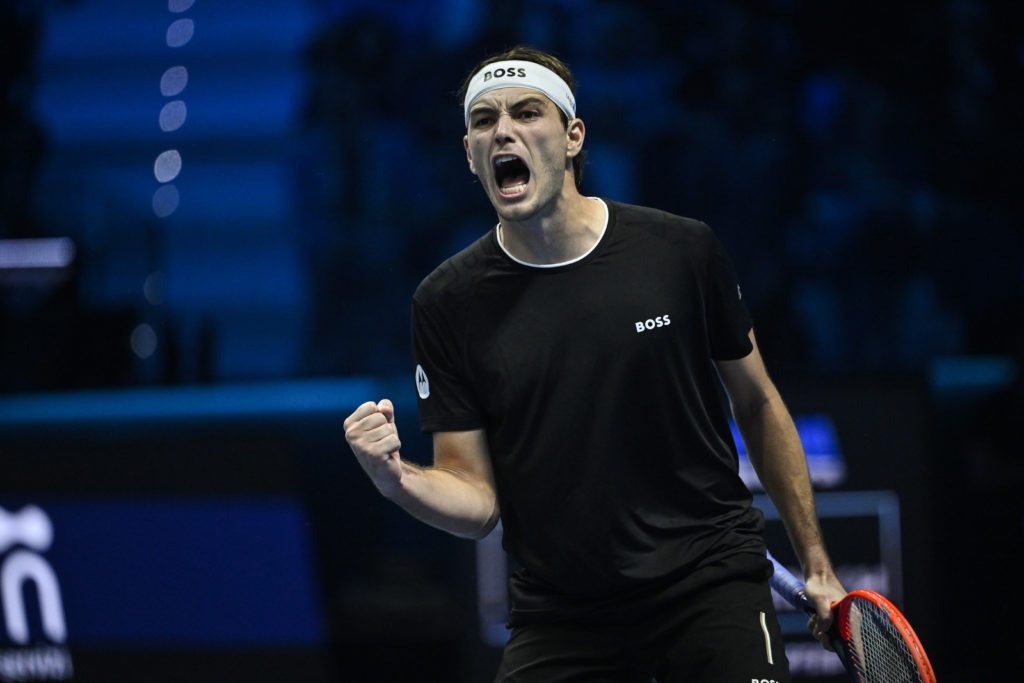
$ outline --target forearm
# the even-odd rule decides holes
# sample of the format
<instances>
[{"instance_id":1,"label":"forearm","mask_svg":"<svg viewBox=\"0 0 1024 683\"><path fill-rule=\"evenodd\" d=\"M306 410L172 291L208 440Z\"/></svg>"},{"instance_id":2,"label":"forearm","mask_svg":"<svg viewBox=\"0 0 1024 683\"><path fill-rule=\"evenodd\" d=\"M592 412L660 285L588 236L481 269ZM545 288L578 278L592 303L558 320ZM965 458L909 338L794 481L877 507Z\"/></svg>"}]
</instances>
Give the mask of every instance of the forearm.
<instances>
[{"instance_id":1,"label":"forearm","mask_svg":"<svg viewBox=\"0 0 1024 683\"><path fill-rule=\"evenodd\" d=\"M496 497L492 488L484 483L475 483L468 478L452 470L434 467L422 467L403 461L401 478L395 486L381 490L383 495L423 522L454 535L466 538L482 538L490 532L497 522L499 515Z\"/></svg>"},{"instance_id":2,"label":"forearm","mask_svg":"<svg viewBox=\"0 0 1024 683\"><path fill-rule=\"evenodd\" d=\"M734 411L751 462L763 486L779 512L806 577L831 575L832 569L822 536L805 455L795 425L779 394L774 390L757 405Z\"/></svg>"},{"instance_id":3,"label":"forearm","mask_svg":"<svg viewBox=\"0 0 1024 683\"><path fill-rule=\"evenodd\" d=\"M802 568L805 580L805 594L816 607L809 623L812 632L827 648L829 640L826 633L832 622L830 605L841 599L845 592L834 572L825 547L818 519L806 458L795 425L776 388L767 375L751 330L752 352L742 359L719 362L718 367L729 394L735 419L745 442L750 460L766 491L780 513Z\"/></svg>"},{"instance_id":4,"label":"forearm","mask_svg":"<svg viewBox=\"0 0 1024 683\"><path fill-rule=\"evenodd\" d=\"M485 536L497 524L498 510L485 433L482 429L459 432L439 432L434 435L434 468L425 468L403 460L400 454L401 445L394 419L394 407L390 400L382 399L379 403L367 402L358 407L344 422L345 436L358 462L382 494L425 523L458 536L477 538Z\"/></svg>"}]
</instances>

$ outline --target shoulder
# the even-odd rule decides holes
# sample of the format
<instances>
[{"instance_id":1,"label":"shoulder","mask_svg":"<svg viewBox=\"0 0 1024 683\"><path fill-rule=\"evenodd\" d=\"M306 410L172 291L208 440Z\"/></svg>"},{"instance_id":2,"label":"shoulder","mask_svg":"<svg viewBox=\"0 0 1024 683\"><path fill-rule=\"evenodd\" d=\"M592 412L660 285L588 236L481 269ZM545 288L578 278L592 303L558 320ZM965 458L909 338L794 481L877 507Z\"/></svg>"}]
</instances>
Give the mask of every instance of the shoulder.
<instances>
[{"instance_id":1,"label":"shoulder","mask_svg":"<svg viewBox=\"0 0 1024 683\"><path fill-rule=\"evenodd\" d=\"M477 282L484 276L493 262L493 234L489 231L468 246L444 261L419 283L413 297L415 303L422 305L445 302L456 302L460 299L471 295Z\"/></svg>"},{"instance_id":2,"label":"shoulder","mask_svg":"<svg viewBox=\"0 0 1024 683\"><path fill-rule=\"evenodd\" d=\"M717 240L709 225L697 219L678 215L654 208L628 204L606 200L615 218L618 231L627 239L639 235L643 235L654 238L658 243L677 245L684 248L692 254L702 253L712 249Z\"/></svg>"}]
</instances>

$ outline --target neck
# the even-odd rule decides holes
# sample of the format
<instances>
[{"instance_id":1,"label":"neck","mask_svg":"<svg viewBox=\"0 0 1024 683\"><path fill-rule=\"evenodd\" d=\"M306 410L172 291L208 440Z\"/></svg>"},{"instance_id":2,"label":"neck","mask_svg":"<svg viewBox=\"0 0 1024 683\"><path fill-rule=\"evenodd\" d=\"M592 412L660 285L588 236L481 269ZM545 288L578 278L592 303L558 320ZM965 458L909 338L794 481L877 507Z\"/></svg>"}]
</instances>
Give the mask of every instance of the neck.
<instances>
[{"instance_id":1,"label":"neck","mask_svg":"<svg viewBox=\"0 0 1024 683\"><path fill-rule=\"evenodd\" d=\"M568 196L564 196L547 212L524 221L509 221L503 218L499 224L499 238L506 251L517 260L538 265L550 265L575 260L590 251L601 237L605 226L605 211L602 203L574 192Z\"/></svg>"}]
</instances>

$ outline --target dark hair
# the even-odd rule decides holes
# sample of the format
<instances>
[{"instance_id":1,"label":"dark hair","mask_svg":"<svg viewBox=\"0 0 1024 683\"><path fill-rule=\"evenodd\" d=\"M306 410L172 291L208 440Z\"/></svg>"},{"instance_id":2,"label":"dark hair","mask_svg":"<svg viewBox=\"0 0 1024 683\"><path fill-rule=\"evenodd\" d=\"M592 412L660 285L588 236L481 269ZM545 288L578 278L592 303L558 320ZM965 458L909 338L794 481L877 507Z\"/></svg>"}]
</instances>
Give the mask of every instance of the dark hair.
<instances>
[{"instance_id":1,"label":"dark hair","mask_svg":"<svg viewBox=\"0 0 1024 683\"><path fill-rule=\"evenodd\" d=\"M460 106L464 108L468 88L473 76L484 67L490 64L502 61L513 60L530 61L541 65L549 69L563 79L575 97L577 88L575 78L565 63L551 54L529 47L520 45L503 52L491 56L483 60L470 71L457 92ZM585 150L581 150L572 160L572 164L575 183L578 189L582 181ZM569 120L566 114L559 109L563 125L567 130Z\"/></svg>"}]
</instances>

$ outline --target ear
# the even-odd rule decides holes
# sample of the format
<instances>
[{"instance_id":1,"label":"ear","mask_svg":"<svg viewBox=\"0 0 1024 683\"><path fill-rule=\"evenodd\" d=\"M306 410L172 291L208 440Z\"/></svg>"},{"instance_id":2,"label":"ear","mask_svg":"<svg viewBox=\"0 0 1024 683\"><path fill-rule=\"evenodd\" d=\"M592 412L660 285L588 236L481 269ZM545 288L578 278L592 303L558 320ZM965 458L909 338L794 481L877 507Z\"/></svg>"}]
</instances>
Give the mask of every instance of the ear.
<instances>
[{"instance_id":1,"label":"ear","mask_svg":"<svg viewBox=\"0 0 1024 683\"><path fill-rule=\"evenodd\" d=\"M464 147L465 149L470 170L474 175L479 175L476 170L472 156L470 151L468 139L468 135L463 138Z\"/></svg>"},{"instance_id":2,"label":"ear","mask_svg":"<svg viewBox=\"0 0 1024 683\"><path fill-rule=\"evenodd\" d=\"M570 121L566 132L567 140L567 157L574 158L581 152L585 136L585 125L581 119L577 118Z\"/></svg>"}]
</instances>

